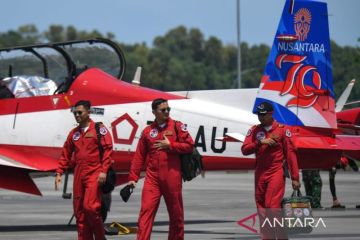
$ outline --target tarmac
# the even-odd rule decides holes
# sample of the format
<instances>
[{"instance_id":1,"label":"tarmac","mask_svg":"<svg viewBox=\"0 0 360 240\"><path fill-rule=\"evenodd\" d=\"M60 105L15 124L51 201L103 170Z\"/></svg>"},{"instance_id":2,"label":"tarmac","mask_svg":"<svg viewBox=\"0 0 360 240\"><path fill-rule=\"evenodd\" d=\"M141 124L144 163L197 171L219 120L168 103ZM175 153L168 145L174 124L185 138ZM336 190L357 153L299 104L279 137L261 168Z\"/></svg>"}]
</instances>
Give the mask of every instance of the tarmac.
<instances>
[{"instance_id":1,"label":"tarmac","mask_svg":"<svg viewBox=\"0 0 360 240\"><path fill-rule=\"evenodd\" d=\"M247 172L207 172L205 178L198 177L192 181L183 184L183 192L185 215L185 239L261 239L256 232L259 228L258 220L252 217L256 212L254 200L254 176L253 171ZM72 215L72 200L65 200L61 198L62 191L53 191L54 177L35 178L36 183L43 194L43 197L29 195L0 189L0 240L15 240L34 239L39 240L76 239L77 236L75 222L68 226L69 219ZM322 195L322 205L327 208L323 210L313 210L314 219L322 218L324 224L320 224L309 234L300 234L292 236L291 239L340 239L345 240L360 239L360 209L356 209L355 205L360 204L360 173L356 172L339 170L336 176L337 195L342 204L347 206L345 210L333 210L329 208L332 204L327 171L321 172L323 182ZM110 223L116 220L126 226L136 227L140 205L142 184L141 180L127 204L120 199L119 192L121 186L116 188L112 194L112 206L106 222ZM156 217L151 239L167 240L168 228L168 216L164 202L162 200ZM134 234L127 235L107 236L107 240L118 239L137 239ZM291 195L290 181L288 179L286 189L286 196ZM246 227L238 225L238 221L246 218L249 220L242 222Z\"/></svg>"}]
</instances>

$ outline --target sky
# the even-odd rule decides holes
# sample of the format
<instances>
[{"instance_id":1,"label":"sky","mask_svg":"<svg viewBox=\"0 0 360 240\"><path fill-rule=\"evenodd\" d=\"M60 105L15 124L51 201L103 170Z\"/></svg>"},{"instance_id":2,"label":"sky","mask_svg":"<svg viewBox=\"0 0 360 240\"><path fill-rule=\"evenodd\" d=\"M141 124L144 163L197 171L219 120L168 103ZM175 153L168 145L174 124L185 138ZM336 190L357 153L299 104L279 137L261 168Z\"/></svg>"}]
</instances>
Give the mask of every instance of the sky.
<instances>
[{"instance_id":1,"label":"sky","mask_svg":"<svg viewBox=\"0 0 360 240\"><path fill-rule=\"evenodd\" d=\"M130 44L145 42L150 47L155 36L163 36L167 31L180 25L184 25L188 28L199 28L207 40L208 36L214 36L222 40L223 44L236 44L237 40L236 23L236 0L101 0L63 0L59 1L49 0L13 0L2 2L2 12L0 16L0 32L11 30L16 30L19 26L27 24L35 24L40 32L46 30L50 24L59 24L64 26L73 25L76 29L90 31L95 29L104 34L108 32L114 33L118 41ZM241 30L241 41L245 41L251 45L264 43L271 46L285 1L286 0L240 0ZM340 45L360 46L360 42L357 41L360 36L360 14L356 13L360 10L360 0L322 0L328 3L330 37Z\"/></svg>"}]
</instances>

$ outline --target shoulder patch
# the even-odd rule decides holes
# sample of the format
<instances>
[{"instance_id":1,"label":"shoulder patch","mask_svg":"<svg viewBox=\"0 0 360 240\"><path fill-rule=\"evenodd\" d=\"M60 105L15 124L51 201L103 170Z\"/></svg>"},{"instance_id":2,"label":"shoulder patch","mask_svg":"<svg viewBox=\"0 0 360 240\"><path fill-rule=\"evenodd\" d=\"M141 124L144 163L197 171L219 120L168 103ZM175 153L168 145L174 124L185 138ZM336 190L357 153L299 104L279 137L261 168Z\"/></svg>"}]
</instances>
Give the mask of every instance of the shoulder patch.
<instances>
[{"instance_id":1,"label":"shoulder patch","mask_svg":"<svg viewBox=\"0 0 360 240\"><path fill-rule=\"evenodd\" d=\"M187 130L187 124L182 124L181 126L181 130L184 132L188 131Z\"/></svg>"},{"instance_id":2,"label":"shoulder patch","mask_svg":"<svg viewBox=\"0 0 360 240\"><path fill-rule=\"evenodd\" d=\"M73 135L73 137L72 137L74 141L75 141L79 140L80 136L81 135L79 131L76 131Z\"/></svg>"},{"instance_id":3,"label":"shoulder patch","mask_svg":"<svg viewBox=\"0 0 360 240\"><path fill-rule=\"evenodd\" d=\"M285 135L290 138L292 135L289 129L287 129L286 128Z\"/></svg>"},{"instance_id":4,"label":"shoulder patch","mask_svg":"<svg viewBox=\"0 0 360 240\"><path fill-rule=\"evenodd\" d=\"M108 131L107 130L105 127L101 127L99 130L100 134L102 135L106 135Z\"/></svg>"},{"instance_id":5,"label":"shoulder patch","mask_svg":"<svg viewBox=\"0 0 360 240\"><path fill-rule=\"evenodd\" d=\"M250 136L252 132L252 128L250 129L249 129L246 135L246 136Z\"/></svg>"}]
</instances>

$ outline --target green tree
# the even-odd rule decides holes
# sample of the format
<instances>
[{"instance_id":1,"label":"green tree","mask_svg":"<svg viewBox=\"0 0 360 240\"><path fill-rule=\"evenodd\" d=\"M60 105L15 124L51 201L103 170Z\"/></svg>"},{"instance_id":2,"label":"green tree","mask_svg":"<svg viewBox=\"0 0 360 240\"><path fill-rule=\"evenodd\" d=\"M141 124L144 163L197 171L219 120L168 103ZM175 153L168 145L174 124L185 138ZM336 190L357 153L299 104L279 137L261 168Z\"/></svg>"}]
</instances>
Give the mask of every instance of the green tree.
<instances>
[{"instance_id":1,"label":"green tree","mask_svg":"<svg viewBox=\"0 0 360 240\"><path fill-rule=\"evenodd\" d=\"M65 38L66 34L64 30L64 27L60 25L51 25L49 28L49 30L44 32L44 35L49 42L60 42L65 41Z\"/></svg>"},{"instance_id":2,"label":"green tree","mask_svg":"<svg viewBox=\"0 0 360 240\"><path fill-rule=\"evenodd\" d=\"M349 98L349 102L350 101L360 100L360 83L359 85L360 77L360 47L354 47L346 46L342 47L338 45L333 41L331 41L331 56L333 68L333 75L334 89L336 98L338 98L345 88L351 79L357 78L358 82L354 86Z\"/></svg>"}]
</instances>

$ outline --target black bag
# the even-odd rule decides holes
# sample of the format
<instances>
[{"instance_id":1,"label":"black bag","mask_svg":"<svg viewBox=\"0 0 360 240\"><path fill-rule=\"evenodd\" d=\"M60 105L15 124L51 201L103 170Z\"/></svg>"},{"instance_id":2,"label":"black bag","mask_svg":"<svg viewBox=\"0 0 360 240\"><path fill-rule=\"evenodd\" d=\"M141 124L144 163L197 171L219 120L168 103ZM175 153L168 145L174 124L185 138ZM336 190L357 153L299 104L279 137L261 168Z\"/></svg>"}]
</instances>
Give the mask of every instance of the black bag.
<instances>
[{"instance_id":1,"label":"black bag","mask_svg":"<svg viewBox=\"0 0 360 240\"><path fill-rule=\"evenodd\" d=\"M114 190L116 182L116 173L112 168L108 168L110 169L108 170L105 183L102 186L102 192L105 194L112 192Z\"/></svg>"},{"instance_id":2,"label":"black bag","mask_svg":"<svg viewBox=\"0 0 360 240\"><path fill-rule=\"evenodd\" d=\"M124 202L127 202L129 199L133 191L133 187L129 185L126 185L125 187L121 189L120 194L120 195Z\"/></svg>"},{"instance_id":3,"label":"black bag","mask_svg":"<svg viewBox=\"0 0 360 240\"><path fill-rule=\"evenodd\" d=\"M116 172L110 167L107 173L106 180L104 184L102 186L102 191L105 195L106 194L114 190L116 182ZM98 146L100 154L100 159L102 159L104 151L101 142L100 126L101 122L96 122L95 124L95 128L97 136L98 142Z\"/></svg>"},{"instance_id":4,"label":"black bag","mask_svg":"<svg viewBox=\"0 0 360 240\"><path fill-rule=\"evenodd\" d=\"M182 177L184 182L186 181L190 181L197 176L202 173L203 169L202 157L196 148L194 147L192 153L184 154L180 154L181 165ZM177 121L175 121L175 127L174 127L176 134L177 139L179 140L178 135L177 125Z\"/></svg>"},{"instance_id":5,"label":"black bag","mask_svg":"<svg viewBox=\"0 0 360 240\"><path fill-rule=\"evenodd\" d=\"M285 197L282 201L281 205L283 210L283 218L294 218L294 219L289 226L289 221L285 221L285 228L286 232L290 233L309 233L312 231L312 227L308 224L306 224L305 218L312 218L311 197L306 196L302 196L300 190L294 190L291 197Z\"/></svg>"}]
</instances>

